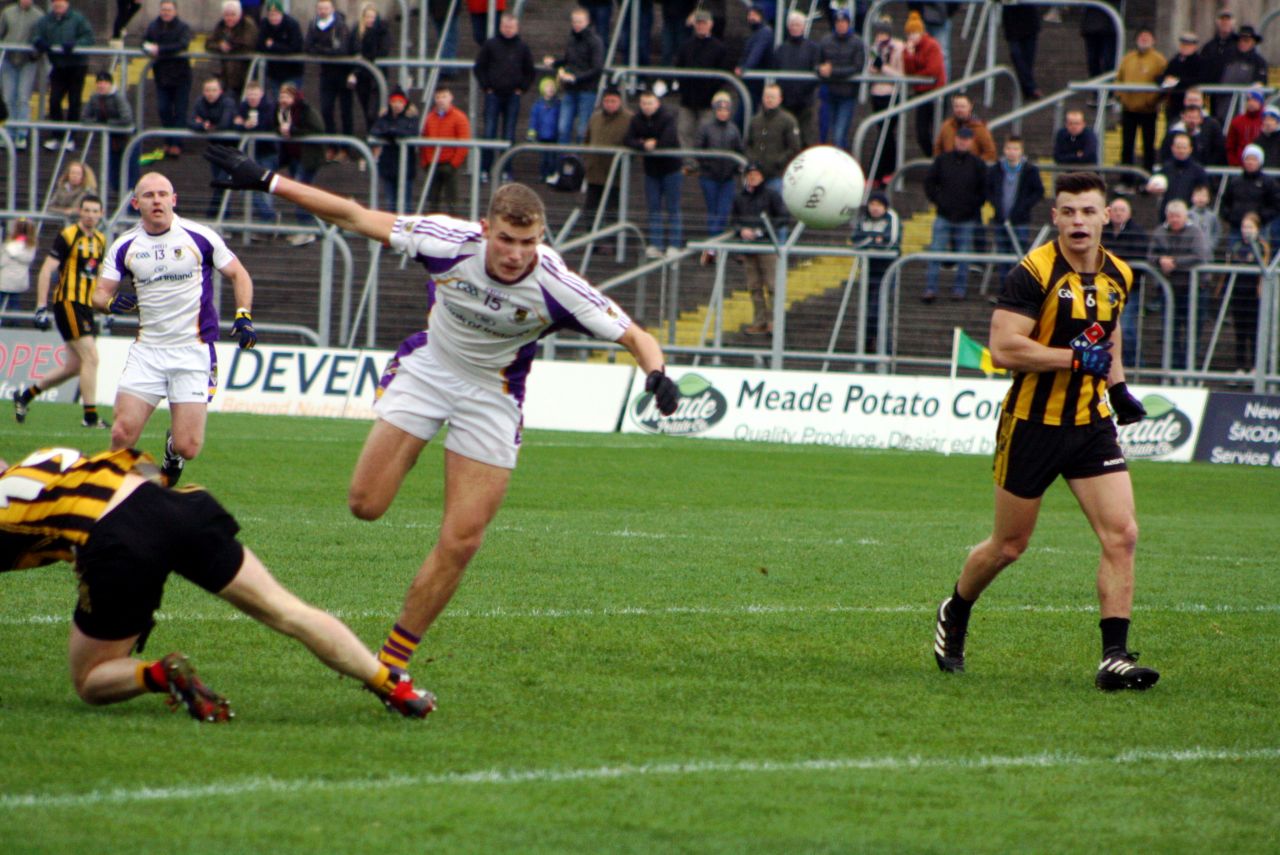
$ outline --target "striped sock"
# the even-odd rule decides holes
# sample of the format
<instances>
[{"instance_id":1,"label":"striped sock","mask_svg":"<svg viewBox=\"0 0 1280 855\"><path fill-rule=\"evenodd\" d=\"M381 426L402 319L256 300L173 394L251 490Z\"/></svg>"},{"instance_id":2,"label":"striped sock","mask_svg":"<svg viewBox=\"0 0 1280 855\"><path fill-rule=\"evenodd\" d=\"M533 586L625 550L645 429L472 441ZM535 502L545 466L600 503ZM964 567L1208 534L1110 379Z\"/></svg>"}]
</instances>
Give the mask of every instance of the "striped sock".
<instances>
[{"instance_id":1,"label":"striped sock","mask_svg":"<svg viewBox=\"0 0 1280 855\"><path fill-rule=\"evenodd\" d=\"M414 653L420 642L420 637L409 632L397 623L389 634L378 655L378 660L392 671L401 674L407 672L407 663Z\"/></svg>"},{"instance_id":2,"label":"striped sock","mask_svg":"<svg viewBox=\"0 0 1280 855\"><path fill-rule=\"evenodd\" d=\"M33 383L22 392L20 396L23 402L24 403L28 403L40 394L41 390L37 384Z\"/></svg>"},{"instance_id":3,"label":"striped sock","mask_svg":"<svg viewBox=\"0 0 1280 855\"><path fill-rule=\"evenodd\" d=\"M137 668L137 679L139 687L143 688L150 692L164 692L168 690L168 679L165 673L162 659L151 662L139 662Z\"/></svg>"},{"instance_id":4,"label":"striped sock","mask_svg":"<svg viewBox=\"0 0 1280 855\"><path fill-rule=\"evenodd\" d=\"M87 424L94 424L98 422L99 417L97 412L96 405L83 405L84 421Z\"/></svg>"}]
</instances>

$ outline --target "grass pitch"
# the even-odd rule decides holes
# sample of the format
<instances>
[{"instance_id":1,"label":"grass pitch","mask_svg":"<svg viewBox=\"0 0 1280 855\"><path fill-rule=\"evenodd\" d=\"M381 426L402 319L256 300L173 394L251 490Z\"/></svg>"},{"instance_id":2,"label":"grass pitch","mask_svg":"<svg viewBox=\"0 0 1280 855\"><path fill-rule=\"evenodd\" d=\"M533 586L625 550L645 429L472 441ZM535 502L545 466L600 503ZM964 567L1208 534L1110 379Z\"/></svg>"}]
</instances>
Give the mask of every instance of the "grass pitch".
<instances>
[{"instance_id":1,"label":"grass pitch","mask_svg":"<svg viewBox=\"0 0 1280 855\"><path fill-rule=\"evenodd\" d=\"M1280 582L1280 473L1241 468L1139 463L1133 469L1142 532L1132 644L1163 676L1151 692L1105 696L1091 686L1100 651L1093 583L1098 548L1064 484L1050 490L1031 549L975 607L965 676L939 674L930 655L934 606L949 591L966 552L990 527L989 459L643 437L534 432L528 438L506 503L451 606L428 634L413 666L416 681L438 693L441 708L423 723L393 718L351 681L338 679L300 648L175 576L147 654L183 649L238 712L229 726L201 726L149 696L104 709L82 705L66 680L65 642L75 585L66 565L0 576L0 852L164 852L669 851L1274 852L1280 837ZM289 588L344 618L372 648L380 644L440 521L441 449L430 447L385 519L359 522L345 511L345 485L367 425L353 422L213 415L206 450L184 478L207 486L238 516L247 542ZM73 426L71 409L50 407L0 434L0 455L13 460L40 445L105 440ZM160 450L162 414L143 444Z\"/></svg>"}]
</instances>

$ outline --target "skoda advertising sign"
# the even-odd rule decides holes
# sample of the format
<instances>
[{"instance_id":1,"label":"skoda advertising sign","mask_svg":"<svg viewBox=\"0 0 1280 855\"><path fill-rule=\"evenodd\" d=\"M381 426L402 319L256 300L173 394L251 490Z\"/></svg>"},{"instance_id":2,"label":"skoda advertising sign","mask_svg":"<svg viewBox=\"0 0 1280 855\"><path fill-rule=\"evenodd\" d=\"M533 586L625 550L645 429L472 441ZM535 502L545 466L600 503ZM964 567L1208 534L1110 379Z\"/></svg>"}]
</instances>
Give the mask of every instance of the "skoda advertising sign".
<instances>
[{"instance_id":1,"label":"skoda advertising sign","mask_svg":"<svg viewBox=\"0 0 1280 855\"><path fill-rule=\"evenodd\" d=\"M1216 392L1209 396L1204 425L1196 449L1195 459L1212 463L1272 467L1280 467L1280 397Z\"/></svg>"}]
</instances>

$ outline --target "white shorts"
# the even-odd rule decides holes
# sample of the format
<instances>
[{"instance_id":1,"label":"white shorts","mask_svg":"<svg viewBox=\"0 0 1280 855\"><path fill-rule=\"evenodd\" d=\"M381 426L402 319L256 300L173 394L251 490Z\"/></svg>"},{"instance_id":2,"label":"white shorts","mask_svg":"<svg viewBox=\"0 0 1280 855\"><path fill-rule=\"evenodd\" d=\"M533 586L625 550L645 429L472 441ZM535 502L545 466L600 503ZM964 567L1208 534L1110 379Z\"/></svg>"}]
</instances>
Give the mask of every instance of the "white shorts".
<instances>
[{"instance_id":1,"label":"white shorts","mask_svg":"<svg viewBox=\"0 0 1280 855\"><path fill-rule=\"evenodd\" d=\"M190 403L207 404L213 397L217 387L217 364L213 343L203 343L174 347L161 347L134 342L130 347L125 366L117 389L139 398L154 406L167 397L170 405Z\"/></svg>"},{"instance_id":2,"label":"white shorts","mask_svg":"<svg viewBox=\"0 0 1280 855\"><path fill-rule=\"evenodd\" d=\"M523 415L520 406L512 396L479 387L452 374L428 355L424 346L400 360L398 368L373 408L377 417L424 441L430 441L447 421L449 428L445 441L446 448L466 458L502 468L514 469L520 447Z\"/></svg>"}]
</instances>

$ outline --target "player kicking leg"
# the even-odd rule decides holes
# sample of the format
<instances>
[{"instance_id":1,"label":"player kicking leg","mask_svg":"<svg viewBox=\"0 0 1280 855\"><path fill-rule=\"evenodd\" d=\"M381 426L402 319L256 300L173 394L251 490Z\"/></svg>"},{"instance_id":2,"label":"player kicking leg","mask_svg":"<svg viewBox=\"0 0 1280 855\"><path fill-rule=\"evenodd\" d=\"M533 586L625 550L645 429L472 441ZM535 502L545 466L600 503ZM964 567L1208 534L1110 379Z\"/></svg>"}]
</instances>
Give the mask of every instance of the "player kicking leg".
<instances>
[{"instance_id":1,"label":"player kicking leg","mask_svg":"<svg viewBox=\"0 0 1280 855\"><path fill-rule=\"evenodd\" d=\"M78 695L90 705L116 703L147 692L166 693L173 708L182 707L198 721L228 721L233 715L228 701L203 683L186 657L176 652L150 662L133 657L146 643L170 568L269 627L301 642L322 662L339 673L358 679L391 710L408 717L423 718L435 708L434 697L381 664L342 621L300 600L276 581L257 557L236 540L237 522L208 494L200 490L176 492L157 485L138 474L156 472L150 458L132 449L108 451L87 459L72 449L45 449L4 470L0 483L2 494L18 499L0 509L0 556L3 569L32 567L63 558L76 560L81 585L68 646L71 675Z\"/></svg>"},{"instance_id":2,"label":"player kicking leg","mask_svg":"<svg viewBox=\"0 0 1280 855\"><path fill-rule=\"evenodd\" d=\"M348 503L357 518L373 520L385 513L423 448L448 424L445 446L445 493L443 519L438 539L410 585L399 616L378 657L394 670L406 668L424 633L449 602L502 501L519 452L525 387L539 338L564 327L620 344L634 356L662 413L673 413L678 403L678 388L665 374L662 351L655 339L632 322L618 305L568 269L558 254L542 244L547 215L538 196L527 186L509 183L494 191L486 218L473 222L442 216L404 216L366 209L353 201L275 174L232 147L210 146L204 155L229 178L214 187L265 192L282 197L330 223L388 245L423 264L429 272L428 330L405 341L383 380L374 423L354 471Z\"/></svg>"}]
</instances>

